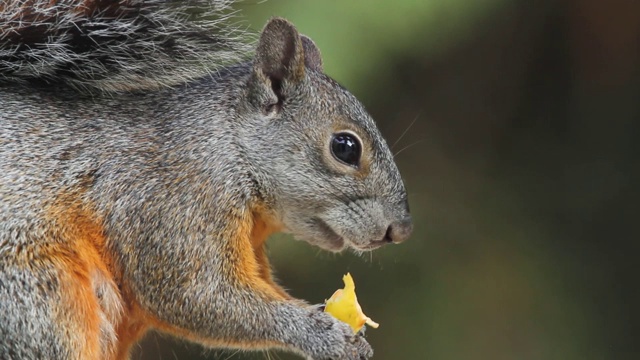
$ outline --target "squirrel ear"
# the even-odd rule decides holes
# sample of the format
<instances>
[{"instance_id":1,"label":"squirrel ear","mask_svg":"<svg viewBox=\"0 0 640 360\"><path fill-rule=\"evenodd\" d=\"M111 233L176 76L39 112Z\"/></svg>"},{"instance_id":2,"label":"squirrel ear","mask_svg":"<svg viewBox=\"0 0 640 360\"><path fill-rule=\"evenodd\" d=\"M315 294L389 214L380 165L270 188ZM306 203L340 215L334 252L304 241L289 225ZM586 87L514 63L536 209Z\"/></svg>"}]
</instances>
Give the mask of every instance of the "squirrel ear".
<instances>
[{"instance_id":1,"label":"squirrel ear","mask_svg":"<svg viewBox=\"0 0 640 360\"><path fill-rule=\"evenodd\" d=\"M305 64L308 68L319 72L323 72L321 54L319 49L313 41L312 39L304 35L301 35L301 38L304 51L304 60Z\"/></svg>"},{"instance_id":2,"label":"squirrel ear","mask_svg":"<svg viewBox=\"0 0 640 360\"><path fill-rule=\"evenodd\" d=\"M283 80L291 80L296 81L303 78L305 69L304 52L301 38L294 25L282 18L273 18L266 25L261 34L259 42L257 47L254 66L273 82L277 83Z\"/></svg>"}]
</instances>

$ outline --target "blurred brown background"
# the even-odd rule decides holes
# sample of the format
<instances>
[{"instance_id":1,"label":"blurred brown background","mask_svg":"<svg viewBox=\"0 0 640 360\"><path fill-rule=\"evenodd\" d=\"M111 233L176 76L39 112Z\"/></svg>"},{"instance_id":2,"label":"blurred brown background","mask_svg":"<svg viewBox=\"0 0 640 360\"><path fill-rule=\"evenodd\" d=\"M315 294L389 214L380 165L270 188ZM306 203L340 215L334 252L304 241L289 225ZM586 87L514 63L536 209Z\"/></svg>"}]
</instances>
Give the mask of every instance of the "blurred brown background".
<instances>
[{"instance_id":1,"label":"blurred brown background","mask_svg":"<svg viewBox=\"0 0 640 360\"><path fill-rule=\"evenodd\" d=\"M408 188L415 225L415 235L403 245L387 247L361 257L329 254L283 235L270 241L271 256L280 279L294 295L318 304L342 286L341 277L348 270L354 276L363 310L382 325L366 332L379 360L429 359L436 360L497 359L640 359L639 288L636 273L640 237L635 221L639 214L637 185L640 179L640 1L519 0L290 1L274 0L264 3L248 0L239 5L250 28L257 32L271 15L285 16L316 41L323 52L326 71L352 91L367 107L391 145ZM206 350L197 346L151 335L136 351L139 359L294 359L276 352L253 354Z\"/></svg>"}]
</instances>

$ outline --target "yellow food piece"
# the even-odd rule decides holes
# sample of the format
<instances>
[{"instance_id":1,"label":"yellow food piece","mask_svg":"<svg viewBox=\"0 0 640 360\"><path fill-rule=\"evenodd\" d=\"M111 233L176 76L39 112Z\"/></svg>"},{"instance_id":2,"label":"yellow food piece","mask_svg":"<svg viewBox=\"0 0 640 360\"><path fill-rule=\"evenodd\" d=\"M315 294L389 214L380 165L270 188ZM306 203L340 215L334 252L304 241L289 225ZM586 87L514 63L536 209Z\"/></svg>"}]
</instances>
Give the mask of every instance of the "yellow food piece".
<instances>
[{"instance_id":1,"label":"yellow food piece","mask_svg":"<svg viewBox=\"0 0 640 360\"><path fill-rule=\"evenodd\" d=\"M326 301L325 307L325 311L341 321L346 323L351 326L355 334L366 324L374 328L378 328L379 324L375 322L370 318L364 315L360 306L358 303L355 291L355 284L349 272L343 278L345 288L336 290L329 300Z\"/></svg>"}]
</instances>

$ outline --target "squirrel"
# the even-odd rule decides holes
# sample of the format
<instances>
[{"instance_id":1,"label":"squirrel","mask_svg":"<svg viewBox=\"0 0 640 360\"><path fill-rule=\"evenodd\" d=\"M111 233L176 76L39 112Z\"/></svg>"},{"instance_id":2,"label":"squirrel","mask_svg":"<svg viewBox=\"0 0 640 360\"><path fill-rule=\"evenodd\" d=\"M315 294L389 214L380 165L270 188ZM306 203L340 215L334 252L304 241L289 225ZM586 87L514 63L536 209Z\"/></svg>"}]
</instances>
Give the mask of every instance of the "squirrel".
<instances>
[{"instance_id":1,"label":"squirrel","mask_svg":"<svg viewBox=\"0 0 640 360\"><path fill-rule=\"evenodd\" d=\"M390 150L360 101L324 73L320 51L310 38L300 34L289 21L276 17L266 22L250 58L243 32L230 23L231 0L6 0L0 4L0 308L0 359L129 359L131 347L151 328L211 347L242 349L283 349L310 359L360 360L370 358L374 352L363 336L314 305L290 296L273 278L264 243L274 232L284 232L328 251L369 251L388 243L402 243L413 232L406 190Z\"/></svg>"}]
</instances>

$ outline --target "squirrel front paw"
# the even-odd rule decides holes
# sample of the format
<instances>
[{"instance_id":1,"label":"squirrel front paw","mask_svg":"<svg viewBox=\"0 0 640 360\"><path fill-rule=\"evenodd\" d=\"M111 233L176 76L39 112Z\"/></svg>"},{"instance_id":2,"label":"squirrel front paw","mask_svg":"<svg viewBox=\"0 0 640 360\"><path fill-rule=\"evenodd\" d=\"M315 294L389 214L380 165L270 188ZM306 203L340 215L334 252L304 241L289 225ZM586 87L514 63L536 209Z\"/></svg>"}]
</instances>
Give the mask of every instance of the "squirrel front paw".
<instances>
[{"instance_id":1,"label":"squirrel front paw","mask_svg":"<svg viewBox=\"0 0 640 360\"><path fill-rule=\"evenodd\" d=\"M329 314L316 309L311 311L309 317L310 325L309 332L300 346L302 351L308 356L308 359L319 360L367 360L373 356L373 351L371 347L363 337L362 332L355 334L349 325L338 320Z\"/></svg>"}]
</instances>

